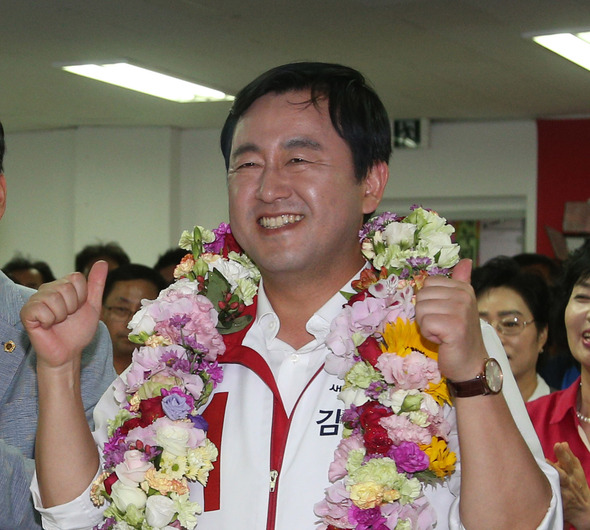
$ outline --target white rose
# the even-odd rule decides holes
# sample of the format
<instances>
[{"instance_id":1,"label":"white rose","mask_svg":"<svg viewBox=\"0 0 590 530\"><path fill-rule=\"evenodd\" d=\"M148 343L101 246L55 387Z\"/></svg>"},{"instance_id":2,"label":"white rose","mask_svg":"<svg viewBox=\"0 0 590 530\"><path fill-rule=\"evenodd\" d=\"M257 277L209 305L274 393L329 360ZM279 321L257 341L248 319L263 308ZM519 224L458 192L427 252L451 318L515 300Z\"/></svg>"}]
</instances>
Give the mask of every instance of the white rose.
<instances>
[{"instance_id":1,"label":"white rose","mask_svg":"<svg viewBox=\"0 0 590 530\"><path fill-rule=\"evenodd\" d=\"M146 519L148 524L156 529L162 528L168 525L172 520L176 512L173 500L168 497L161 495L153 495L148 498L146 504Z\"/></svg>"},{"instance_id":2,"label":"white rose","mask_svg":"<svg viewBox=\"0 0 590 530\"><path fill-rule=\"evenodd\" d=\"M386 226L383 232L383 238L386 243L391 246L392 245L409 246L413 244L415 229L416 231L416 226L408 223L392 222Z\"/></svg>"},{"instance_id":3,"label":"white rose","mask_svg":"<svg viewBox=\"0 0 590 530\"><path fill-rule=\"evenodd\" d=\"M235 261L219 259L209 265L211 269L217 269L229 283L233 291L238 286L237 281L239 279L248 279L250 275L248 270L243 266Z\"/></svg>"},{"instance_id":4,"label":"white rose","mask_svg":"<svg viewBox=\"0 0 590 530\"><path fill-rule=\"evenodd\" d=\"M144 305L139 311L134 314L127 327L131 330L131 334L138 334L142 332L146 332L149 335L153 333L155 325L155 320L147 312L150 305Z\"/></svg>"},{"instance_id":5,"label":"white rose","mask_svg":"<svg viewBox=\"0 0 590 530\"><path fill-rule=\"evenodd\" d=\"M157 445L161 446L165 450L176 456L185 456L187 453L189 437L189 433L187 429L173 425L167 425L157 429L156 436Z\"/></svg>"},{"instance_id":6,"label":"white rose","mask_svg":"<svg viewBox=\"0 0 590 530\"><path fill-rule=\"evenodd\" d=\"M145 492L138 487L132 487L125 485L122 481L118 480L112 486L111 496L116 506L122 513L126 513L128 506L134 504L138 509L142 509L146 505L147 496Z\"/></svg>"}]
</instances>

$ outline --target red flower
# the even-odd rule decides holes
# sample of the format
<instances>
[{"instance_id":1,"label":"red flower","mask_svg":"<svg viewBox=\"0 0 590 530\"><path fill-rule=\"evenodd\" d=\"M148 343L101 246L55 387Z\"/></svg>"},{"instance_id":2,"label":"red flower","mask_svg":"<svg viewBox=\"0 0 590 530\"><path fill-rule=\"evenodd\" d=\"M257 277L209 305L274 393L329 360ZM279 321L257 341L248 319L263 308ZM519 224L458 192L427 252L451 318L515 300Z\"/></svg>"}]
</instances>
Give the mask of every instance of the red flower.
<instances>
[{"instance_id":1,"label":"red flower","mask_svg":"<svg viewBox=\"0 0 590 530\"><path fill-rule=\"evenodd\" d=\"M369 362L372 366L376 366L377 360L382 353L378 340L374 337L370 336L359 346L357 348L359 355L360 353L361 358Z\"/></svg>"},{"instance_id":2,"label":"red flower","mask_svg":"<svg viewBox=\"0 0 590 530\"><path fill-rule=\"evenodd\" d=\"M122 426L120 428L121 433L126 436L130 430L141 426L141 421L139 417L134 417L124 422Z\"/></svg>"},{"instance_id":3,"label":"red flower","mask_svg":"<svg viewBox=\"0 0 590 530\"><path fill-rule=\"evenodd\" d=\"M384 428L379 425L375 425L368 428L363 435L365 446L369 455L379 454L380 455L386 455L393 444L393 442L389 437L385 428Z\"/></svg>"},{"instance_id":4,"label":"red flower","mask_svg":"<svg viewBox=\"0 0 590 530\"><path fill-rule=\"evenodd\" d=\"M153 423L156 419L165 415L161 403L163 397L159 396L157 397L150 398L141 401L139 407L141 415L140 426L142 427L146 427Z\"/></svg>"},{"instance_id":5,"label":"red flower","mask_svg":"<svg viewBox=\"0 0 590 530\"><path fill-rule=\"evenodd\" d=\"M359 418L360 423L363 429L366 430L376 427L380 427L379 422L381 418L390 416L394 413L392 410L387 408L375 401L371 401L361 407L362 411Z\"/></svg>"},{"instance_id":6,"label":"red flower","mask_svg":"<svg viewBox=\"0 0 590 530\"><path fill-rule=\"evenodd\" d=\"M243 251L231 232L224 234L224 247L222 252L224 257L227 258L229 252L233 251L239 253L243 253Z\"/></svg>"},{"instance_id":7,"label":"red flower","mask_svg":"<svg viewBox=\"0 0 590 530\"><path fill-rule=\"evenodd\" d=\"M369 291L363 291L356 294L355 294L348 300L347 305L352 306L355 302L360 301L364 301L366 298L372 296L367 292Z\"/></svg>"},{"instance_id":8,"label":"red flower","mask_svg":"<svg viewBox=\"0 0 590 530\"><path fill-rule=\"evenodd\" d=\"M119 480L117 474L113 472L104 480L104 484L106 492L110 497L110 494L111 496L112 486L115 482Z\"/></svg>"}]
</instances>

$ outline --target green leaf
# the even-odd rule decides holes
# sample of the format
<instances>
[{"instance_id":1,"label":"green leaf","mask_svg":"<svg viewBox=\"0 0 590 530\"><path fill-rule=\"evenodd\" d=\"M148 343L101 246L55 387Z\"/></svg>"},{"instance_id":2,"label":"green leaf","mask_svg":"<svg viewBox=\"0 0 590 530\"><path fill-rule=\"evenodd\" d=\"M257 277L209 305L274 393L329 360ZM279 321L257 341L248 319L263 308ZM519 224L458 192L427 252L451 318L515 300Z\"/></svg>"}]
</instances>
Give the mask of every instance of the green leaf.
<instances>
[{"instance_id":1,"label":"green leaf","mask_svg":"<svg viewBox=\"0 0 590 530\"><path fill-rule=\"evenodd\" d=\"M214 268L209 275L207 291L207 297L213 304L218 312L219 310L218 301L224 301L226 293L230 291L230 285L220 272Z\"/></svg>"},{"instance_id":2,"label":"green leaf","mask_svg":"<svg viewBox=\"0 0 590 530\"><path fill-rule=\"evenodd\" d=\"M216 327L221 335L233 333L239 331L243 329L251 322L253 317L250 315L243 315L235 319L230 322L228 326L221 323Z\"/></svg>"}]
</instances>

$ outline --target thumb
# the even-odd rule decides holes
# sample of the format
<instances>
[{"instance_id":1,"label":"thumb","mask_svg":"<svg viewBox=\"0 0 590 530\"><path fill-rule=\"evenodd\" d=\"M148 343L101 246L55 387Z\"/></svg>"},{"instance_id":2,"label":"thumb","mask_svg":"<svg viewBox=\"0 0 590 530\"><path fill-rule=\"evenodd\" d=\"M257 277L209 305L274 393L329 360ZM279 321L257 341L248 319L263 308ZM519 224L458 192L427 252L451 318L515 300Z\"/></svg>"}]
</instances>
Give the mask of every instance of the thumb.
<instances>
[{"instance_id":1,"label":"thumb","mask_svg":"<svg viewBox=\"0 0 590 530\"><path fill-rule=\"evenodd\" d=\"M471 281L472 260L468 259L463 259L457 263L453 269L452 275L452 279L468 283Z\"/></svg>"},{"instance_id":2,"label":"thumb","mask_svg":"<svg viewBox=\"0 0 590 530\"><path fill-rule=\"evenodd\" d=\"M108 270L108 262L100 260L93 265L88 276L88 293L87 300L94 309L99 313L100 313L102 306L102 297Z\"/></svg>"}]
</instances>

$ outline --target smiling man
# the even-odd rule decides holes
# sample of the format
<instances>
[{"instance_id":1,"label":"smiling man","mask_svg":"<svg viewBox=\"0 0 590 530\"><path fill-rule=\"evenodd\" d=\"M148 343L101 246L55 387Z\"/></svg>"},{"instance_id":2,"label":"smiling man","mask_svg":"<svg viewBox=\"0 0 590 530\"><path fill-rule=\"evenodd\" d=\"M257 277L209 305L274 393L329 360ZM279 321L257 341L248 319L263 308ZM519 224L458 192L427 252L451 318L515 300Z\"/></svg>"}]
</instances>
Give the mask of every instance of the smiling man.
<instances>
[{"instance_id":1,"label":"smiling man","mask_svg":"<svg viewBox=\"0 0 590 530\"><path fill-rule=\"evenodd\" d=\"M298 530L314 528L318 520L313 505L323 497L329 466L340 438L338 387L342 381L322 369L328 350L324 339L346 300L343 294L366 266L357 237L365 216L377 208L387 183L391 140L389 119L380 100L358 72L344 66L320 63L294 63L272 69L250 83L237 96L222 132L221 144L227 167L230 219L235 238L258 266L262 275L254 320L237 343L231 340L223 357L224 377L209 407L221 446L216 478L203 493L199 486L191 486L195 498L205 503L198 529ZM561 529L557 474L545 463L513 378L507 377L504 392L489 394L482 383L484 362L490 354L508 363L492 328L481 330L474 293L469 284L470 263L457 264L453 278L429 277L417 298L416 313L423 335L439 344L439 368L458 388L456 400L456 427L450 435L460 441L461 472L438 488L427 488L426 494L438 517L438 528L515 529ZM87 489L98 469L98 455L91 435L74 415L78 398L74 393L52 392L46 386L42 416L50 418L58 411L69 411L62 424L46 423L37 441L42 457L38 470L40 492L48 528L88 528L100 521L100 510L91 507ZM75 357L88 336L91 318L99 304L104 266L93 269L88 285L78 276L68 278L69 286L58 286L40 296L23 311L23 318L44 354L42 365L47 381L76 380ZM61 430L67 429L70 452L75 448L75 477L67 476L57 463L66 456ZM70 346L65 351L50 340L55 321L64 329L60 339ZM113 396L106 394L102 414L113 414ZM97 443L106 440L106 426L95 433ZM321 428L327 417L334 417L332 429Z\"/></svg>"}]
</instances>

